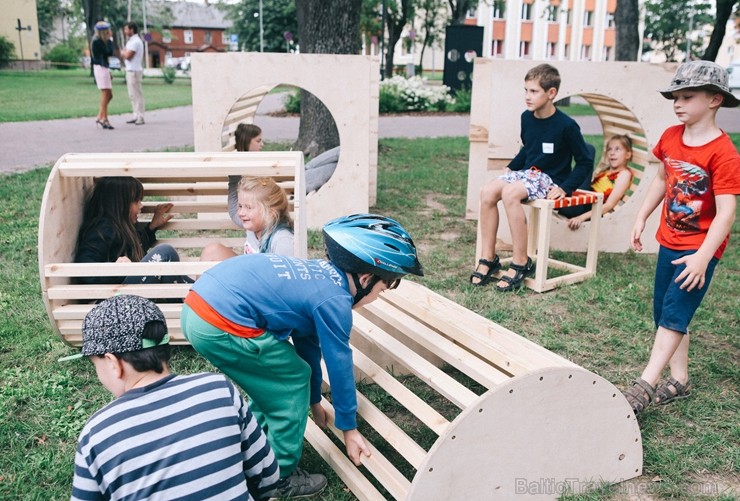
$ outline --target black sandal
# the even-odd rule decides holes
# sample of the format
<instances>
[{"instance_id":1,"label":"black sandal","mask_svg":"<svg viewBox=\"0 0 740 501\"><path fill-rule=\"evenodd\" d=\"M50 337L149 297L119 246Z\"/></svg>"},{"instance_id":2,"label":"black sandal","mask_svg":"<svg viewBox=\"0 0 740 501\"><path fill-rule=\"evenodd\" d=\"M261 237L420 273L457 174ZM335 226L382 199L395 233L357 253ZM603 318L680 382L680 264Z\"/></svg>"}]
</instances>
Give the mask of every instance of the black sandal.
<instances>
[{"instance_id":1,"label":"black sandal","mask_svg":"<svg viewBox=\"0 0 740 501\"><path fill-rule=\"evenodd\" d=\"M479 259L478 265L484 265L488 267L488 271L484 274L476 270L470 276L470 283L475 286L485 286L494 278L494 274L500 270L501 266L499 258L497 254L492 261L485 259ZM473 278L477 278L480 282L473 282Z\"/></svg>"},{"instance_id":2,"label":"black sandal","mask_svg":"<svg viewBox=\"0 0 740 501\"><path fill-rule=\"evenodd\" d=\"M503 292L508 292L513 291L521 287L524 279L534 274L535 270L535 266L531 258L528 257L526 265L518 265L512 262L509 267L517 272L513 277L504 274L500 279L508 284L504 287L497 285L496 290Z\"/></svg>"}]
</instances>

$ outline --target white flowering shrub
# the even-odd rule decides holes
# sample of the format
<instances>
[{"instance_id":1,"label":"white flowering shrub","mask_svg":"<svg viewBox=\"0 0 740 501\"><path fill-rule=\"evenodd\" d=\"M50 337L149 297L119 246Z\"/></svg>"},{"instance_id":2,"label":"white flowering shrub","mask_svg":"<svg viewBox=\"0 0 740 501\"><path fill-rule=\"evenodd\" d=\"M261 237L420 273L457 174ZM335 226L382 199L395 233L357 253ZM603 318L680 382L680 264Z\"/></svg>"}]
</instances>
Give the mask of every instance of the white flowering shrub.
<instances>
[{"instance_id":1,"label":"white flowering shrub","mask_svg":"<svg viewBox=\"0 0 740 501\"><path fill-rule=\"evenodd\" d=\"M449 86L429 86L425 84L425 79L415 76L407 79L401 76L395 76L380 82L380 113L395 113L409 111L445 111L454 103L454 99L449 95Z\"/></svg>"}]
</instances>

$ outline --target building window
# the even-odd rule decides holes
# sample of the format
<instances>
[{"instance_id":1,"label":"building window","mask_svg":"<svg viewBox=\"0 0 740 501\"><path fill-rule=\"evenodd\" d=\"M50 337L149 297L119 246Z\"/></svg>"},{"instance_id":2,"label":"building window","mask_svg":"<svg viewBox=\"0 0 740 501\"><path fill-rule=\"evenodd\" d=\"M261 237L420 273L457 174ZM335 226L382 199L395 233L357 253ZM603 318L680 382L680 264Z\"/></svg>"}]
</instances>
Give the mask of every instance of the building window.
<instances>
[{"instance_id":1,"label":"building window","mask_svg":"<svg viewBox=\"0 0 740 501\"><path fill-rule=\"evenodd\" d=\"M555 42L548 42L547 44L546 55L548 58L553 59L556 57L557 47L557 43Z\"/></svg>"},{"instance_id":2,"label":"building window","mask_svg":"<svg viewBox=\"0 0 740 501\"><path fill-rule=\"evenodd\" d=\"M493 2L492 9L493 7L493 18L498 19L504 19L505 15L506 6L506 2L503 0L498 0Z\"/></svg>"},{"instance_id":3,"label":"building window","mask_svg":"<svg viewBox=\"0 0 740 501\"><path fill-rule=\"evenodd\" d=\"M519 56L521 59L525 59L530 57L530 42L528 41L521 41L520 44L520 51Z\"/></svg>"},{"instance_id":4,"label":"building window","mask_svg":"<svg viewBox=\"0 0 740 501\"><path fill-rule=\"evenodd\" d=\"M171 43L172 39L171 31L167 29L164 29L162 33L162 42L165 43Z\"/></svg>"},{"instance_id":5,"label":"building window","mask_svg":"<svg viewBox=\"0 0 740 501\"><path fill-rule=\"evenodd\" d=\"M593 11L585 10L587 11L584 11L583 25L586 26L592 26L593 18Z\"/></svg>"},{"instance_id":6,"label":"building window","mask_svg":"<svg viewBox=\"0 0 740 501\"><path fill-rule=\"evenodd\" d=\"M193 42L193 31L191 30L185 30L184 33L184 43L188 44L192 44Z\"/></svg>"},{"instance_id":7,"label":"building window","mask_svg":"<svg viewBox=\"0 0 740 501\"><path fill-rule=\"evenodd\" d=\"M569 59L570 57L570 46L569 44L565 44L564 49L564 55L565 59Z\"/></svg>"},{"instance_id":8,"label":"building window","mask_svg":"<svg viewBox=\"0 0 740 501\"><path fill-rule=\"evenodd\" d=\"M612 47L606 45L603 49L603 61L609 61L613 60L612 58L613 52Z\"/></svg>"},{"instance_id":9,"label":"building window","mask_svg":"<svg viewBox=\"0 0 740 501\"><path fill-rule=\"evenodd\" d=\"M492 55L495 57L503 57L503 53L504 41L502 40L493 40L492 45Z\"/></svg>"},{"instance_id":10,"label":"building window","mask_svg":"<svg viewBox=\"0 0 740 501\"><path fill-rule=\"evenodd\" d=\"M531 20L532 18L532 4L530 3L523 3L522 6L521 11L521 15L520 19L523 20Z\"/></svg>"},{"instance_id":11,"label":"building window","mask_svg":"<svg viewBox=\"0 0 740 501\"><path fill-rule=\"evenodd\" d=\"M606 18L606 27L609 28L614 28L615 24L614 13L607 13Z\"/></svg>"},{"instance_id":12,"label":"building window","mask_svg":"<svg viewBox=\"0 0 740 501\"><path fill-rule=\"evenodd\" d=\"M225 31L224 30L221 34L221 38L222 44L226 45L230 44L230 39L229 34Z\"/></svg>"},{"instance_id":13,"label":"building window","mask_svg":"<svg viewBox=\"0 0 740 501\"><path fill-rule=\"evenodd\" d=\"M566 18L566 25L571 25L572 18L571 20L572 10L570 9L568 9L564 11Z\"/></svg>"},{"instance_id":14,"label":"building window","mask_svg":"<svg viewBox=\"0 0 740 501\"><path fill-rule=\"evenodd\" d=\"M589 45L583 45L581 49L581 60L582 60L586 61L591 59L591 46Z\"/></svg>"},{"instance_id":15,"label":"building window","mask_svg":"<svg viewBox=\"0 0 740 501\"><path fill-rule=\"evenodd\" d=\"M546 7L545 14L547 21L552 22L556 22L558 21L558 17L559 7L554 5L548 5L550 6Z\"/></svg>"},{"instance_id":16,"label":"building window","mask_svg":"<svg viewBox=\"0 0 740 501\"><path fill-rule=\"evenodd\" d=\"M212 42L212 35L211 31L205 31L204 36L204 43L210 45Z\"/></svg>"}]
</instances>

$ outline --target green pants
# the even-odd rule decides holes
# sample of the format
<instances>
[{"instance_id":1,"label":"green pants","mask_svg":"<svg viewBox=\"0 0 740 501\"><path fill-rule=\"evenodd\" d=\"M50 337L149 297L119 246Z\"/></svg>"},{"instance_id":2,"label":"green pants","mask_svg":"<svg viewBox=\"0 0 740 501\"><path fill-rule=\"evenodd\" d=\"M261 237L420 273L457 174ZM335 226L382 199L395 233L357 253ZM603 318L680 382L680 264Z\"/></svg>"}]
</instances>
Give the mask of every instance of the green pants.
<instances>
[{"instance_id":1,"label":"green pants","mask_svg":"<svg viewBox=\"0 0 740 501\"><path fill-rule=\"evenodd\" d=\"M249 397L252 411L259 423L267 432L267 439L277 458L283 478L291 474L298 465L302 452L304 434L308 416L310 393L310 367L296 352L292 344L287 341L278 341L269 331L256 338L242 338L223 331L204 321L187 305L183 305L181 316L181 325L184 336L196 350L243 389Z\"/></svg>"}]
</instances>

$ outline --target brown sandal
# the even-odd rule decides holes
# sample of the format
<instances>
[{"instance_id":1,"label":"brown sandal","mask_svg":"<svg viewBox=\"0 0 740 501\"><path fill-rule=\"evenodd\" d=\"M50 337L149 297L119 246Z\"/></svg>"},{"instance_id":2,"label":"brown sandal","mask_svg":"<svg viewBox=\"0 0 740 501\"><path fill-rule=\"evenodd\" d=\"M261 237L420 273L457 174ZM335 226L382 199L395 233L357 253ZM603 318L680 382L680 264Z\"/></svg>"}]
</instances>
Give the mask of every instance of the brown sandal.
<instances>
[{"instance_id":1,"label":"brown sandal","mask_svg":"<svg viewBox=\"0 0 740 501\"><path fill-rule=\"evenodd\" d=\"M641 378L637 378L632 382L632 386L623 392L623 394L631 406L636 417L641 412L653 401L655 394L655 388Z\"/></svg>"},{"instance_id":2,"label":"brown sandal","mask_svg":"<svg viewBox=\"0 0 740 501\"><path fill-rule=\"evenodd\" d=\"M678 400L679 400L691 397L690 389L691 383L690 378L685 385L671 377L666 380L661 380L656 387L654 400L656 404L663 405Z\"/></svg>"}]
</instances>

